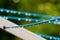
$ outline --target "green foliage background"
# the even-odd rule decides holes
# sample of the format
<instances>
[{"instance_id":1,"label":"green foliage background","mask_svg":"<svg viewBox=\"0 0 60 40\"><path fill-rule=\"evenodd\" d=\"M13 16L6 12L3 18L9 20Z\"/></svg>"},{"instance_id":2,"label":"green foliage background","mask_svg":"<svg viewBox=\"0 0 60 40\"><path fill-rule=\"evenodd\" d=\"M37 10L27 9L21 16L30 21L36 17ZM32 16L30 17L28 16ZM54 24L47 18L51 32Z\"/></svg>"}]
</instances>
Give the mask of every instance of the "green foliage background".
<instances>
[{"instance_id":1,"label":"green foliage background","mask_svg":"<svg viewBox=\"0 0 60 40\"><path fill-rule=\"evenodd\" d=\"M0 0L0 6L1 8L6 8L6 9L13 9L13 10L26 11L26 12L31 12L31 13L38 13L38 14L41 13L41 14L52 15L52 16L60 16L60 0L19 0L19 2L15 3L13 0ZM33 27L26 27L26 29L30 30L31 31L35 33L46 34L47 35L57 36L57 37L60 37L60 32L59 31L60 31L60 25L57 24L49 24L49 23L46 23L46 24L41 24L41 25L38 25ZM1 38L1 40L20 40L19 38L17 38L16 37L0 29L0 38ZM24 16L24 15L21 16L21 15L13 15L13 14L0 13L0 15L6 15L6 16L9 15L9 16L27 17L27 18L37 18L37 19L44 19L45 18L29 17L29 16ZM14 21L14 20L9 20L19 25L21 25L21 24L28 24L28 23L32 23L32 22L25 22L25 21ZM22 40L22 39L21 40Z\"/></svg>"}]
</instances>

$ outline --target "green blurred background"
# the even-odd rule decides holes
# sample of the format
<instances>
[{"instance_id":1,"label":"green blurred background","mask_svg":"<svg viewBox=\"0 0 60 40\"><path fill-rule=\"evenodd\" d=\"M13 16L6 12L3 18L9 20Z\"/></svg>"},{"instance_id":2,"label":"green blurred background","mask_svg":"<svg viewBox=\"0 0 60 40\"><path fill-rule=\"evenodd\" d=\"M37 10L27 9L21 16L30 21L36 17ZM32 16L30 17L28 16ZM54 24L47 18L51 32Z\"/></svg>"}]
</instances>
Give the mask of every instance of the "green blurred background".
<instances>
[{"instance_id":1,"label":"green blurred background","mask_svg":"<svg viewBox=\"0 0 60 40\"><path fill-rule=\"evenodd\" d=\"M42 14L56 16L60 16L60 0L0 0L0 8L3 8L15 10L29 12L33 13L37 13L40 14L38 13ZM42 34L50 35L60 37L60 31L59 33L60 29L60 25L56 24L51 24L47 23L45 24L37 25L33 27L27 27L25 28L35 33ZM18 38L0 29L0 40L20 40L20 38ZM41 19L45 19L40 17L40 18L35 17L31 17L22 15L23 16L19 15L9 14L4 13L0 13L0 15L11 16L23 17L30 18ZM9 20L19 25L26 24L33 23L35 22L29 22L23 21L19 21ZM22 39L21 38L21 40L22 40Z\"/></svg>"}]
</instances>

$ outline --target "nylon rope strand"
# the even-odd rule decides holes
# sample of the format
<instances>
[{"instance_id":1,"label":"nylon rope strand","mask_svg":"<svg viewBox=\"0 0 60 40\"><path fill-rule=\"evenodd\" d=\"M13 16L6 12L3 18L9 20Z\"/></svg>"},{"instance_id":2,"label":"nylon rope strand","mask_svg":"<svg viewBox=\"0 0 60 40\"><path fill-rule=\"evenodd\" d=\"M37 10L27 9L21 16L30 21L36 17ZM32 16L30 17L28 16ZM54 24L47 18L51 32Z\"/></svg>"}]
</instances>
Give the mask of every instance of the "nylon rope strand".
<instances>
[{"instance_id":1,"label":"nylon rope strand","mask_svg":"<svg viewBox=\"0 0 60 40\"><path fill-rule=\"evenodd\" d=\"M60 40L60 38L52 36L45 35L41 34L36 34L39 36L50 39L59 40ZM45 23L51 21L53 21L60 20L60 18L55 18L57 19L54 19L46 21L33 24L29 24L26 26L33 26L39 24ZM7 27L7 28L23 28L25 26L16 26L14 27ZM6 28L6 25L5 27L3 28Z\"/></svg>"},{"instance_id":2,"label":"nylon rope strand","mask_svg":"<svg viewBox=\"0 0 60 40\"><path fill-rule=\"evenodd\" d=\"M47 16L49 15L44 16L46 15L34 14L30 14L32 13L28 14L27 12L20 12L12 10L2 9L0 9L1 12L13 13L16 14L16 13L26 15L30 16L34 16L41 17L41 16L45 18L52 18L52 16ZM55 19L43 21L31 24L29 24L17 27L19 26L16 27L16 25L15 28L19 28L20 27L20 28L26 26L32 26L40 24L46 23L50 22L48 23L58 20L60 20L60 18L53 17L55 18ZM49 36L41 34L36 34L45 38L47 38L56 40L60 40L60 38L52 36ZM14 28L14 27L10 27L13 28ZM7 28L9 28L8 26ZM7 20L7 17L6 18ZM26 19L25 18L25 20L26 20ZM6 26L5 25L5 27L6 27Z\"/></svg>"},{"instance_id":3,"label":"nylon rope strand","mask_svg":"<svg viewBox=\"0 0 60 40\"><path fill-rule=\"evenodd\" d=\"M25 21L33 22L37 22L46 21L44 20L37 19L29 18L22 18L18 17L8 16L0 16L0 18L2 18L9 19L14 20L12 19L20 21L22 20ZM54 22L49 22L55 24L60 24L60 22L57 22L57 20Z\"/></svg>"},{"instance_id":4,"label":"nylon rope strand","mask_svg":"<svg viewBox=\"0 0 60 40\"><path fill-rule=\"evenodd\" d=\"M57 18L55 16L51 16L42 14L31 13L18 11L5 9L4 8L0 8L0 12L4 12L14 14L19 14L20 15L21 14L27 16L32 16L39 17L50 18Z\"/></svg>"},{"instance_id":5,"label":"nylon rope strand","mask_svg":"<svg viewBox=\"0 0 60 40\"><path fill-rule=\"evenodd\" d=\"M38 22L43 21L43 20L31 18L22 18L18 17L8 16L1 16L0 14L0 18L2 18L9 19L14 20L12 19L20 21L22 20L25 21L34 22Z\"/></svg>"},{"instance_id":6,"label":"nylon rope strand","mask_svg":"<svg viewBox=\"0 0 60 40\"><path fill-rule=\"evenodd\" d=\"M37 35L42 37L45 38L57 40L60 40L60 38L52 36L45 35L41 34L37 34ZM14 27L7 27L7 28L23 28L25 26L16 26ZM6 28L6 25L5 27L3 28ZM50 21L52 21L51 19ZM30 26L32 26L31 24ZM60 18L59 17L59 19L60 19ZM55 19L54 18L54 20L55 20Z\"/></svg>"},{"instance_id":7,"label":"nylon rope strand","mask_svg":"<svg viewBox=\"0 0 60 40\"><path fill-rule=\"evenodd\" d=\"M58 37L50 36L43 34L38 34L36 35L40 36L44 38L56 40L60 40L60 38Z\"/></svg>"},{"instance_id":8,"label":"nylon rope strand","mask_svg":"<svg viewBox=\"0 0 60 40\"><path fill-rule=\"evenodd\" d=\"M52 22L59 21L60 20L60 16L59 18L52 19L39 22L31 24L27 24L18 26L7 27L6 25L4 28L18 28L22 27L33 26L46 23L51 23Z\"/></svg>"}]
</instances>

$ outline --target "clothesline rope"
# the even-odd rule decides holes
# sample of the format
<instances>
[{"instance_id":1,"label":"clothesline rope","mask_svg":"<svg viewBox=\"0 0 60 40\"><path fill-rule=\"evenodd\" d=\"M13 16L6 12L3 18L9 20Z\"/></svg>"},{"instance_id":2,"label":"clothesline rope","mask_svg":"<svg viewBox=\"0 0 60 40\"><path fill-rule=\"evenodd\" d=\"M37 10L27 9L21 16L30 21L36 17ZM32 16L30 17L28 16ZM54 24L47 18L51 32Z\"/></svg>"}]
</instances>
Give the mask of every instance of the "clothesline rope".
<instances>
[{"instance_id":1,"label":"clothesline rope","mask_svg":"<svg viewBox=\"0 0 60 40\"><path fill-rule=\"evenodd\" d=\"M60 38L58 37L50 36L43 34L37 34L37 35L48 39L59 40L60 40Z\"/></svg>"},{"instance_id":2,"label":"clothesline rope","mask_svg":"<svg viewBox=\"0 0 60 40\"><path fill-rule=\"evenodd\" d=\"M57 18L55 16L51 16L42 14L31 13L18 11L6 9L0 8L0 12L4 12L12 14L16 14L20 15L21 14L27 16L33 16L38 17L49 18Z\"/></svg>"},{"instance_id":3,"label":"clothesline rope","mask_svg":"<svg viewBox=\"0 0 60 40\"><path fill-rule=\"evenodd\" d=\"M42 20L31 18L22 18L18 17L8 16L1 16L0 14L0 18L2 18L9 19L14 20L12 19L20 21L22 20L25 21L33 22L37 22L42 21Z\"/></svg>"},{"instance_id":4,"label":"clothesline rope","mask_svg":"<svg viewBox=\"0 0 60 40\"><path fill-rule=\"evenodd\" d=\"M18 17L8 16L1 16L0 14L0 18L10 19L13 20L24 21L34 22L38 22L45 21L47 20L36 19L32 18L22 18ZM59 20L57 20L53 22L52 21L48 23L59 24L60 24L60 22L58 23L57 21Z\"/></svg>"},{"instance_id":5,"label":"clothesline rope","mask_svg":"<svg viewBox=\"0 0 60 40\"><path fill-rule=\"evenodd\" d=\"M4 28L17 28L29 26L33 26L41 24L53 22L58 21L60 20L60 18L54 18L56 19L52 19L39 22L31 24L26 24L21 26L17 26L7 27Z\"/></svg>"},{"instance_id":6,"label":"clothesline rope","mask_svg":"<svg viewBox=\"0 0 60 40\"><path fill-rule=\"evenodd\" d=\"M33 19L29 18L31 19L27 18L21 18L8 16L0 16L1 17L7 19L14 19L19 21L22 20L27 21L27 20L31 22L32 21L37 22L38 23L29 24L17 26L12 26L10 27L4 26L4 29L11 28L23 28L29 26L34 26L40 24L47 23L56 22L54 21L59 21L60 19L60 17L51 16L47 15L39 14L32 13L24 12L19 11L11 10L0 8L0 12L4 12L14 14L18 14L18 15L22 14L23 15L28 16L41 17L46 18L50 18L51 20L43 20ZM45 38L57 40L60 40L60 38L58 37L51 36L40 34L36 34L39 36L41 36ZM52 18L53 18L54 19L52 19Z\"/></svg>"}]
</instances>

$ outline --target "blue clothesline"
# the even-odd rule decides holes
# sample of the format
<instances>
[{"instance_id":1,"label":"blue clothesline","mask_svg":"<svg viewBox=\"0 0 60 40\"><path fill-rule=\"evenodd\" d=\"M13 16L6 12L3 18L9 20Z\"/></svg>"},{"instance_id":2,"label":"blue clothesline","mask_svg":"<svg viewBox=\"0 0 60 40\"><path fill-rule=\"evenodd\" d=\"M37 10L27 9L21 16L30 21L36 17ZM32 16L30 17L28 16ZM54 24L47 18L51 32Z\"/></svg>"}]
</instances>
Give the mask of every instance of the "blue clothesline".
<instances>
[{"instance_id":1,"label":"blue clothesline","mask_svg":"<svg viewBox=\"0 0 60 40\"><path fill-rule=\"evenodd\" d=\"M12 10L1 8L0 7L0 12L4 12L12 14L16 14L20 15L21 14L27 16L31 16L38 17L49 18L57 18L55 16L51 16L42 14L32 13L24 12Z\"/></svg>"},{"instance_id":2,"label":"blue clothesline","mask_svg":"<svg viewBox=\"0 0 60 40\"><path fill-rule=\"evenodd\" d=\"M24 21L34 22L38 22L45 21L47 20L36 19L32 18L22 18L18 17L8 16L1 16L0 14L0 18L10 19L13 20ZM60 22L55 22L58 20L54 21L49 22L55 24L60 24Z\"/></svg>"},{"instance_id":3,"label":"blue clothesline","mask_svg":"<svg viewBox=\"0 0 60 40\"><path fill-rule=\"evenodd\" d=\"M34 22L39 22L44 20L42 20L31 18L22 18L18 17L8 16L1 16L0 14L0 18L11 19L12 20L16 20L21 21L21 20L25 21Z\"/></svg>"},{"instance_id":4,"label":"blue clothesline","mask_svg":"<svg viewBox=\"0 0 60 40\"><path fill-rule=\"evenodd\" d=\"M21 18L9 16L0 16L1 18L10 19L14 19L20 21L21 20L28 21L32 22L30 21L36 22L38 23L29 24L17 26L12 26L10 27L4 26L4 29L9 28L23 28L29 26L34 26L39 24L48 23L55 22L60 20L60 17L51 16L47 15L39 14L32 13L24 12L19 11L11 10L0 8L0 12L4 12L14 14L18 14L18 15L22 14L23 15L28 16L41 17L46 18L50 18L51 20L42 20L29 18ZM59 40L60 40L60 38L52 36L50 36L42 34L36 34L39 36L50 39ZM52 19L52 18L53 18L54 19Z\"/></svg>"},{"instance_id":5,"label":"blue clothesline","mask_svg":"<svg viewBox=\"0 0 60 40\"><path fill-rule=\"evenodd\" d=\"M18 28L22 27L33 26L46 23L51 23L52 22L59 21L60 20L60 16L59 18L52 19L39 22L38 22L31 24L27 24L19 26L17 26L7 27L7 26L3 28Z\"/></svg>"},{"instance_id":6,"label":"blue clothesline","mask_svg":"<svg viewBox=\"0 0 60 40\"><path fill-rule=\"evenodd\" d=\"M38 34L36 35L40 36L44 38L56 40L60 40L60 38L58 37L50 36L43 34Z\"/></svg>"}]
</instances>

